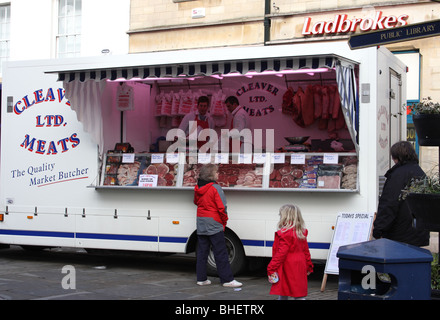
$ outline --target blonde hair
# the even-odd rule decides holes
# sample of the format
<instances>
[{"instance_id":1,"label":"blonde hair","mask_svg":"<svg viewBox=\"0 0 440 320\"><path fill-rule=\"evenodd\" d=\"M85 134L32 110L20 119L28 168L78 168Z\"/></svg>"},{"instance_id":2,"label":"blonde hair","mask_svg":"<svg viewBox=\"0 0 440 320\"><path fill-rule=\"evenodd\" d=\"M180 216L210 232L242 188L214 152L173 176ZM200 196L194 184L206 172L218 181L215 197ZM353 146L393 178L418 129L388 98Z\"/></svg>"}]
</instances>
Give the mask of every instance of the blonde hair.
<instances>
[{"instance_id":1,"label":"blonde hair","mask_svg":"<svg viewBox=\"0 0 440 320\"><path fill-rule=\"evenodd\" d=\"M304 233L306 229L305 227L305 223L302 217L299 207L293 204L286 204L281 207L279 211L280 217L278 224L278 230L284 229L283 233L284 232L290 229L295 228L296 234L299 239L305 239Z\"/></svg>"}]
</instances>

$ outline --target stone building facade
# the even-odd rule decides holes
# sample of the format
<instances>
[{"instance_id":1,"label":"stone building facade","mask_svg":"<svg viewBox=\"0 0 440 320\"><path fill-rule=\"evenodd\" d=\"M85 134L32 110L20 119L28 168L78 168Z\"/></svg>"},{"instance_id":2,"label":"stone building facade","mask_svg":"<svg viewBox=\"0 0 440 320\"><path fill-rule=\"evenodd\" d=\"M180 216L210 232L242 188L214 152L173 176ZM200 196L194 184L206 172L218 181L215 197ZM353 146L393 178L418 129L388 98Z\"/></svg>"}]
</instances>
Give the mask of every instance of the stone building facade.
<instances>
[{"instance_id":1,"label":"stone building facade","mask_svg":"<svg viewBox=\"0 0 440 320\"><path fill-rule=\"evenodd\" d=\"M311 42L344 41L348 41L349 36L382 28L390 28L440 19L440 2L424 0L359 0L355 1L341 0L304 1L299 0L131 0L129 40L129 49L131 53L210 47L276 45ZM408 66L408 76L409 82L407 96L408 103L416 102L428 96L440 102L440 45L436 38L426 38L385 45L392 51L399 55ZM413 140L426 171L438 163L438 148L419 147L415 140L411 117L408 117L408 139Z\"/></svg>"}]
</instances>

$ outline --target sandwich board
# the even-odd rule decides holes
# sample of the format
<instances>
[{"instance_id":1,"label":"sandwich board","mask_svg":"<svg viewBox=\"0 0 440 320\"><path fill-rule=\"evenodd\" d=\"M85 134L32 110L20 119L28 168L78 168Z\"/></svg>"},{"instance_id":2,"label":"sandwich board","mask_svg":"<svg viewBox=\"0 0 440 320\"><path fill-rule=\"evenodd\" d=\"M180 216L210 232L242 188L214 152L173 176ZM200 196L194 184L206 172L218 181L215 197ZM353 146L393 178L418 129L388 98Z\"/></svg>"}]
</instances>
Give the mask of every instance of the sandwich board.
<instances>
[{"instance_id":1,"label":"sandwich board","mask_svg":"<svg viewBox=\"0 0 440 320\"><path fill-rule=\"evenodd\" d=\"M375 213L348 213L344 212L338 214L334 231L327 258L321 290L324 291L328 273L329 274L339 275L339 273L337 253L340 246L342 246L371 240L370 239Z\"/></svg>"}]
</instances>

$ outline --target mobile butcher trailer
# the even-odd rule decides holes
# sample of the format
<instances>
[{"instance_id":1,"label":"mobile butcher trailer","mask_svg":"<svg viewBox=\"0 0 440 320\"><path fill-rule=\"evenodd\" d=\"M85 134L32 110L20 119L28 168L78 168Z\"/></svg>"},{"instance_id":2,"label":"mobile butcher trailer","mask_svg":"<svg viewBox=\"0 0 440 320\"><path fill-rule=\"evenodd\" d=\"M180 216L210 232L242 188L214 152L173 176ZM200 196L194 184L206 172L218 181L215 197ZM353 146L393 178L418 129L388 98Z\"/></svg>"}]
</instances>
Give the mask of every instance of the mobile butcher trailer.
<instances>
[{"instance_id":1,"label":"mobile butcher trailer","mask_svg":"<svg viewBox=\"0 0 440 320\"><path fill-rule=\"evenodd\" d=\"M1 135L0 243L27 246L126 250L168 253L190 253L196 249L196 207L193 202L193 192L200 166L208 162L219 163L219 182L225 190L229 219L225 233L234 272L241 271L249 257L270 257L280 206L287 203L295 203L301 208L309 233L308 239L313 259L326 259L337 215L341 212L375 212L378 200L379 179L391 165L389 150L393 142L406 138L406 118L398 113L405 100L406 67L385 48L369 48L351 51L345 42L205 49L37 61L13 61L3 64ZM186 135L179 126L184 116L196 109L198 96L208 96L214 128ZM236 96L249 119L248 129L234 130L224 101L227 96ZM233 145L240 137L251 147L231 154L223 146ZM216 266L211 257L209 266Z\"/></svg>"}]
</instances>

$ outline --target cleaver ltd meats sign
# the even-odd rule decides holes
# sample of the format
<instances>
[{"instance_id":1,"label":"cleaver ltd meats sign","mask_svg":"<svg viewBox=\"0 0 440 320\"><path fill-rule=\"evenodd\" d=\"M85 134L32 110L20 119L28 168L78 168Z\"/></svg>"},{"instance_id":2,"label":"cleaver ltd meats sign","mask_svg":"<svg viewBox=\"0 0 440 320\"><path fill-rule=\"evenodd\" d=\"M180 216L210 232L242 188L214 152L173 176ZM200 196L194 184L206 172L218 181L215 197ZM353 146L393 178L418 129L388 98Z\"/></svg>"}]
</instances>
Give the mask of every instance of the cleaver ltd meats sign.
<instances>
[{"instance_id":1,"label":"cleaver ltd meats sign","mask_svg":"<svg viewBox=\"0 0 440 320\"><path fill-rule=\"evenodd\" d=\"M20 157L19 161L13 161L10 172L11 179L29 187L41 187L71 181L86 179L90 176L90 167L77 155L75 159L81 161L71 161L70 152L78 147L81 143L80 137L74 128L77 128L74 113L71 109L63 88L46 88L33 91L15 101L12 107L11 113L15 118L11 125L19 129L14 139L10 139L10 143L16 144L17 150L23 150L22 153L30 152L37 157ZM57 155L66 154L70 156L60 159Z\"/></svg>"},{"instance_id":2,"label":"cleaver ltd meats sign","mask_svg":"<svg viewBox=\"0 0 440 320\"><path fill-rule=\"evenodd\" d=\"M282 95L280 92L280 88L272 81L263 80L261 81L253 81L239 85L235 91L235 95L239 100L244 109L250 117L263 117L275 111L275 105L279 104L279 100Z\"/></svg>"},{"instance_id":3,"label":"cleaver ltd meats sign","mask_svg":"<svg viewBox=\"0 0 440 320\"><path fill-rule=\"evenodd\" d=\"M50 130L56 130L56 128L61 128L66 127L67 122L63 115L63 107L68 107L70 110L70 103L65 96L65 90L62 88L50 88L46 89L39 89L23 97L14 104L13 111L17 116L23 117L33 109L37 114L33 113L32 127ZM54 155L67 152L75 148L81 143L77 133L74 132L69 134L58 137L54 140L50 140L27 133L22 137L20 147L36 154L45 155ZM49 104L56 104L58 111L53 113L41 113L35 109L48 110L40 107Z\"/></svg>"},{"instance_id":4,"label":"cleaver ltd meats sign","mask_svg":"<svg viewBox=\"0 0 440 320\"><path fill-rule=\"evenodd\" d=\"M341 14L335 15L334 19L327 21L321 21L313 22L311 17L306 17L303 27L302 32L304 36L316 35L353 33L359 30L362 32L377 30L389 29L407 25L408 15L404 14L399 16L391 15L384 15L382 11L376 11L375 14L367 17L359 18L354 17L350 19L347 14Z\"/></svg>"}]
</instances>

